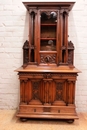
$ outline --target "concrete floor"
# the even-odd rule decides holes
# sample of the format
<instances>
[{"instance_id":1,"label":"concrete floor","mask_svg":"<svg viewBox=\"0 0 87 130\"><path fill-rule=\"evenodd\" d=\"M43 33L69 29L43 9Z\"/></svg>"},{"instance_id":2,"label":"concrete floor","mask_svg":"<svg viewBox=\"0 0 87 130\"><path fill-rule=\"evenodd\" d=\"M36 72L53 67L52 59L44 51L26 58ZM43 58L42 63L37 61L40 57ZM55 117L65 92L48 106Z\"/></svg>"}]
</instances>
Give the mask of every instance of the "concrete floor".
<instances>
[{"instance_id":1,"label":"concrete floor","mask_svg":"<svg viewBox=\"0 0 87 130\"><path fill-rule=\"evenodd\" d=\"M87 130L87 113L79 113L78 116L79 114L79 119L74 121L74 123L72 124L68 124L68 123L64 121L60 121L54 120L56 121L52 120L54 121L50 120L51 121L47 120L29 120L26 122L21 122L16 116L16 111L14 110L0 110L0 130Z\"/></svg>"}]
</instances>

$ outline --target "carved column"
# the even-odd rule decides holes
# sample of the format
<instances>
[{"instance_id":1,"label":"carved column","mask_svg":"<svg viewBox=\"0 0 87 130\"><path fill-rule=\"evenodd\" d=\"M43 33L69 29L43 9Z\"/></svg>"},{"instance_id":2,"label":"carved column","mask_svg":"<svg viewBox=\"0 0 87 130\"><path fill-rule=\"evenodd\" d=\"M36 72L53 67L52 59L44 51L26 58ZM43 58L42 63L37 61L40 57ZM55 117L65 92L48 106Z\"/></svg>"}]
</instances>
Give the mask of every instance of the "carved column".
<instances>
[{"instance_id":1,"label":"carved column","mask_svg":"<svg viewBox=\"0 0 87 130\"><path fill-rule=\"evenodd\" d=\"M35 40L36 36L36 32L37 34L36 29L37 28L36 25L37 23L34 21L38 18L36 17L37 11L36 10L32 10L32 9L29 11L30 17L29 16L30 20L29 19L30 26L29 31L30 29L29 33L30 31L29 36L29 42L30 40L29 49L29 62L37 63L36 62L36 38Z\"/></svg>"},{"instance_id":2,"label":"carved column","mask_svg":"<svg viewBox=\"0 0 87 130\"><path fill-rule=\"evenodd\" d=\"M65 15L64 18L65 16L64 21L64 44L66 48L65 61L65 63L68 63L68 10L65 10L64 15Z\"/></svg>"},{"instance_id":3,"label":"carved column","mask_svg":"<svg viewBox=\"0 0 87 130\"><path fill-rule=\"evenodd\" d=\"M60 10L60 65L62 62L62 52L63 40L63 10Z\"/></svg>"},{"instance_id":4,"label":"carved column","mask_svg":"<svg viewBox=\"0 0 87 130\"><path fill-rule=\"evenodd\" d=\"M68 100L68 104L73 104L74 102L75 90L75 81L70 81L69 79L68 84L68 98L67 96Z\"/></svg>"},{"instance_id":5,"label":"carved column","mask_svg":"<svg viewBox=\"0 0 87 130\"><path fill-rule=\"evenodd\" d=\"M31 21L31 35L30 33L31 37L31 43L29 44L34 45L34 24L35 12L34 11L30 11Z\"/></svg>"},{"instance_id":6,"label":"carved column","mask_svg":"<svg viewBox=\"0 0 87 130\"><path fill-rule=\"evenodd\" d=\"M60 24L59 18L60 20L59 11L58 9L57 14L57 31L56 29L57 33L56 31L57 39L56 40L57 52L58 52L57 55L57 66L59 64L59 60L60 48L60 34L59 30L60 32L59 28Z\"/></svg>"},{"instance_id":7,"label":"carved column","mask_svg":"<svg viewBox=\"0 0 87 130\"><path fill-rule=\"evenodd\" d=\"M27 91L27 86L28 80L27 79L25 80L20 80L20 103L28 103L27 100L27 94L26 89Z\"/></svg>"},{"instance_id":8,"label":"carved column","mask_svg":"<svg viewBox=\"0 0 87 130\"><path fill-rule=\"evenodd\" d=\"M61 10L60 11L60 44L61 42L60 47L60 64L68 64L68 57L67 59L68 55L68 11L63 9Z\"/></svg>"},{"instance_id":9,"label":"carved column","mask_svg":"<svg viewBox=\"0 0 87 130\"><path fill-rule=\"evenodd\" d=\"M72 81L72 85L73 89L72 94L72 104L75 104L75 81Z\"/></svg>"}]
</instances>

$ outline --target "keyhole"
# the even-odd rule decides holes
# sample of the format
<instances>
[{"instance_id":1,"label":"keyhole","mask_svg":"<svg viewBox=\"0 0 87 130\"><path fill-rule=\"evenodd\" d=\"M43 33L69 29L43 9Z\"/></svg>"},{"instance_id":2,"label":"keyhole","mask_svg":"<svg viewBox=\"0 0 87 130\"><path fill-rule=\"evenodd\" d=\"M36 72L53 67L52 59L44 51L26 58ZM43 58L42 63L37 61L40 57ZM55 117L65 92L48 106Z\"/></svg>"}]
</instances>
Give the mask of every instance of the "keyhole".
<instances>
[{"instance_id":1,"label":"keyhole","mask_svg":"<svg viewBox=\"0 0 87 130\"><path fill-rule=\"evenodd\" d=\"M36 109L34 109L34 112L36 112Z\"/></svg>"},{"instance_id":2,"label":"keyhole","mask_svg":"<svg viewBox=\"0 0 87 130\"><path fill-rule=\"evenodd\" d=\"M58 110L58 113L60 113L60 110Z\"/></svg>"}]
</instances>

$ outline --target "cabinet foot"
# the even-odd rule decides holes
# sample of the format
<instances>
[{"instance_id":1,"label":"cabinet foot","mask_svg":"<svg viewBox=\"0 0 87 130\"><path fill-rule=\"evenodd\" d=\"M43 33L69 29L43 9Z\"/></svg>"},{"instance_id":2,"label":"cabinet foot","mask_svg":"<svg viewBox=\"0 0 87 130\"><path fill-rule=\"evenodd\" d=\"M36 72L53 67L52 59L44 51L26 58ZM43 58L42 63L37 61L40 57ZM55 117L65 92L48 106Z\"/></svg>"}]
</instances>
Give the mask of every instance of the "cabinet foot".
<instances>
[{"instance_id":1,"label":"cabinet foot","mask_svg":"<svg viewBox=\"0 0 87 130\"><path fill-rule=\"evenodd\" d=\"M25 122L29 119L26 118L20 118L20 121Z\"/></svg>"},{"instance_id":2,"label":"cabinet foot","mask_svg":"<svg viewBox=\"0 0 87 130\"><path fill-rule=\"evenodd\" d=\"M67 122L68 123L70 124L74 122L74 119L68 119Z\"/></svg>"}]
</instances>

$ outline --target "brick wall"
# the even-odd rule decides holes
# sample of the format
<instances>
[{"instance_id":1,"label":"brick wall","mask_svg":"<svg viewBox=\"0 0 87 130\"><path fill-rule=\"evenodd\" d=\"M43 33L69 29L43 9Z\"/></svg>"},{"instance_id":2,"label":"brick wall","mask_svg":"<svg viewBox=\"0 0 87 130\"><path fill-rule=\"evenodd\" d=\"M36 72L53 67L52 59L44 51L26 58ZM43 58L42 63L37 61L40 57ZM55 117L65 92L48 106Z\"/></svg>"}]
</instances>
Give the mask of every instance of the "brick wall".
<instances>
[{"instance_id":1,"label":"brick wall","mask_svg":"<svg viewBox=\"0 0 87 130\"><path fill-rule=\"evenodd\" d=\"M19 82L17 74L17 73L13 71L18 68L22 65L22 48L23 44L28 38L28 13L25 8L23 4L22 5L22 0L0 0L0 109L14 109L18 107L19 99ZM82 71L82 73L80 73L77 79L78 79L76 85L76 100L75 98L77 110L78 112L80 111L82 112L87 111L87 64L87 17L87 0L76 0L76 3L73 8L69 15L69 40L70 40L74 43L75 47L75 54L74 63L76 67Z\"/></svg>"}]
</instances>

